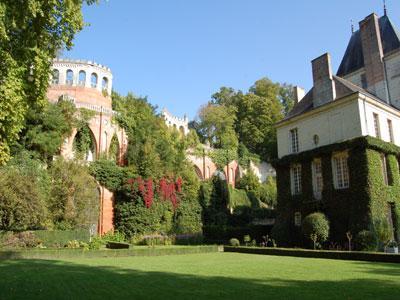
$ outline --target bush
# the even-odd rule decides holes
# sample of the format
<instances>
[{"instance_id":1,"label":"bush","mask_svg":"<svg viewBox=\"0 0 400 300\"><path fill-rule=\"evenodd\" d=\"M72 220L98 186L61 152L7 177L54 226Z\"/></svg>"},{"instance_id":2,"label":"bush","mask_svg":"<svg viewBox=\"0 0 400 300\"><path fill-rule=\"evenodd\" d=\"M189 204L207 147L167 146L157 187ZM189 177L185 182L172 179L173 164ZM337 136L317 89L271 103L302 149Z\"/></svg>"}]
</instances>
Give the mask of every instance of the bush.
<instances>
[{"instance_id":1,"label":"bush","mask_svg":"<svg viewBox=\"0 0 400 300\"><path fill-rule=\"evenodd\" d=\"M362 251L376 251L378 246L378 241L374 233L370 231L367 230L363 230L358 233L355 239L355 241L356 249Z\"/></svg>"},{"instance_id":2,"label":"bush","mask_svg":"<svg viewBox=\"0 0 400 300\"><path fill-rule=\"evenodd\" d=\"M33 232L22 232L18 233L8 232L2 236L1 243L1 247L8 248L31 248L39 246L41 243L40 239L39 239L35 236Z\"/></svg>"},{"instance_id":3,"label":"bush","mask_svg":"<svg viewBox=\"0 0 400 300\"><path fill-rule=\"evenodd\" d=\"M83 242L88 242L90 238L89 230L80 229L82 230L64 230L66 231L58 230L51 231L49 230L40 230L34 231L34 235L41 241L44 246L49 247L54 247L59 248L64 246L70 241L75 240Z\"/></svg>"},{"instance_id":4,"label":"bush","mask_svg":"<svg viewBox=\"0 0 400 300\"><path fill-rule=\"evenodd\" d=\"M239 240L235 238L231 238L229 241L229 244L232 246L236 247L240 246L240 242Z\"/></svg>"},{"instance_id":5,"label":"bush","mask_svg":"<svg viewBox=\"0 0 400 300\"><path fill-rule=\"evenodd\" d=\"M250 235L245 235L243 238L243 240L247 247L248 243L252 242L251 241L251 239Z\"/></svg>"},{"instance_id":6,"label":"bush","mask_svg":"<svg viewBox=\"0 0 400 300\"><path fill-rule=\"evenodd\" d=\"M303 234L313 242L314 249L316 249L317 243L320 243L326 241L329 235L329 223L326 217L323 213L317 213L313 213L309 215L303 220L302 225L302 230Z\"/></svg>"},{"instance_id":7,"label":"bush","mask_svg":"<svg viewBox=\"0 0 400 300\"><path fill-rule=\"evenodd\" d=\"M200 231L199 233L185 234L183 234L175 235L174 240L175 244L178 245L201 245L203 242L203 235Z\"/></svg>"}]
</instances>

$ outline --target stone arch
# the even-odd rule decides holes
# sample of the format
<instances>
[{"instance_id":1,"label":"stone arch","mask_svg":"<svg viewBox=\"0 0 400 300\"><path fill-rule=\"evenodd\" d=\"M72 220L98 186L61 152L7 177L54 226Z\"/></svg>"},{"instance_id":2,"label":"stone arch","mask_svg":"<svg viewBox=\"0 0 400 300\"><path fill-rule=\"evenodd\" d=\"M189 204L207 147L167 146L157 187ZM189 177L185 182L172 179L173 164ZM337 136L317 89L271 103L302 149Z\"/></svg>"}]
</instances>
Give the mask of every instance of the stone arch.
<instances>
[{"instance_id":1,"label":"stone arch","mask_svg":"<svg viewBox=\"0 0 400 300\"><path fill-rule=\"evenodd\" d=\"M116 133L114 133L111 139L108 151L108 158L118 163L120 159L120 144L117 136Z\"/></svg>"},{"instance_id":2,"label":"stone arch","mask_svg":"<svg viewBox=\"0 0 400 300\"><path fill-rule=\"evenodd\" d=\"M88 161L94 161L98 154L98 150L97 143L95 135L92 130L87 124L78 130L77 129L73 138L72 149L73 154L74 158L81 160Z\"/></svg>"},{"instance_id":3,"label":"stone arch","mask_svg":"<svg viewBox=\"0 0 400 300\"><path fill-rule=\"evenodd\" d=\"M200 180L203 180L204 178L202 173L200 169L197 165L194 165L194 167L196 174Z\"/></svg>"},{"instance_id":4,"label":"stone arch","mask_svg":"<svg viewBox=\"0 0 400 300\"><path fill-rule=\"evenodd\" d=\"M180 126L179 129L180 134L183 136L185 135L185 131L183 126Z\"/></svg>"},{"instance_id":5,"label":"stone arch","mask_svg":"<svg viewBox=\"0 0 400 300\"><path fill-rule=\"evenodd\" d=\"M92 88L96 88L98 83L98 76L97 74L93 72L91 75L91 86Z\"/></svg>"},{"instance_id":6,"label":"stone arch","mask_svg":"<svg viewBox=\"0 0 400 300\"><path fill-rule=\"evenodd\" d=\"M107 77L103 77L102 80L102 90L108 90L108 79Z\"/></svg>"},{"instance_id":7,"label":"stone arch","mask_svg":"<svg viewBox=\"0 0 400 300\"><path fill-rule=\"evenodd\" d=\"M79 73L78 81L78 85L81 86L85 86L86 84L86 72L83 70L82 69Z\"/></svg>"},{"instance_id":8,"label":"stone arch","mask_svg":"<svg viewBox=\"0 0 400 300\"><path fill-rule=\"evenodd\" d=\"M70 69L69 68L66 72L66 85L73 85L74 81L74 72Z\"/></svg>"}]
</instances>

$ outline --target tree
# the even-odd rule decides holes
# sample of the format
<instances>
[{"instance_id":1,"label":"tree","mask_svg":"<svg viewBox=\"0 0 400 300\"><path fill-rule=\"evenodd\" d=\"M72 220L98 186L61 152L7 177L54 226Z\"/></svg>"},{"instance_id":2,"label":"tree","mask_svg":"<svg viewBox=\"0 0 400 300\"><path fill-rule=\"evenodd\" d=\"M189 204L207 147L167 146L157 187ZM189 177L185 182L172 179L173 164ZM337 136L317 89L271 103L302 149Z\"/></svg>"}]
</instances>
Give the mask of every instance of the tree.
<instances>
[{"instance_id":1,"label":"tree","mask_svg":"<svg viewBox=\"0 0 400 300\"><path fill-rule=\"evenodd\" d=\"M47 100L45 96L48 87L52 60L56 55L58 50L64 48L71 49L72 41L76 33L82 29L84 25L81 9L83 3L92 4L96 0L78 0L74 1L66 0L35 0L25 1L3 0L0 4L0 129L0 164L4 164L9 158L11 145L17 140L18 136L24 125L24 120L29 107L42 107Z\"/></svg>"},{"instance_id":2,"label":"tree","mask_svg":"<svg viewBox=\"0 0 400 300\"><path fill-rule=\"evenodd\" d=\"M41 162L31 158L28 152L23 152L8 162L7 166L0 167L0 230L13 231L40 229L45 228L48 224L48 219L47 204L49 193L50 179Z\"/></svg>"},{"instance_id":3,"label":"tree","mask_svg":"<svg viewBox=\"0 0 400 300\"><path fill-rule=\"evenodd\" d=\"M43 161L50 162L54 155L58 153L63 142L71 133L73 128L76 123L76 108L70 101L61 101L56 104L47 102L42 109L34 108L30 108L27 113L26 123L25 127L20 136L19 143L26 149L36 152Z\"/></svg>"},{"instance_id":4,"label":"tree","mask_svg":"<svg viewBox=\"0 0 400 300\"><path fill-rule=\"evenodd\" d=\"M238 145L238 140L234 129L234 125L236 120L236 110L234 107L230 107L219 105L209 103L208 105L202 107L199 113L200 123L200 130L205 138L212 146L216 148L229 149L236 149Z\"/></svg>"},{"instance_id":5,"label":"tree","mask_svg":"<svg viewBox=\"0 0 400 300\"><path fill-rule=\"evenodd\" d=\"M56 228L61 229L88 228L93 224L97 224L99 213L99 195L96 182L93 177L89 174L87 168L73 161L66 161L61 158L59 158L53 162L49 171L52 181L50 195L50 199L48 207L51 218Z\"/></svg>"},{"instance_id":6,"label":"tree","mask_svg":"<svg viewBox=\"0 0 400 300\"><path fill-rule=\"evenodd\" d=\"M294 86L286 83L284 83L280 85L279 94L279 98L281 103L283 107L283 111L284 115L287 115L293 107L294 105L294 98L295 100L294 91Z\"/></svg>"},{"instance_id":7,"label":"tree","mask_svg":"<svg viewBox=\"0 0 400 300\"><path fill-rule=\"evenodd\" d=\"M306 238L308 238L313 241L313 246L315 250L318 242L322 242L326 241L329 235L329 222L323 213L316 212L308 215L304 219L302 223L302 231Z\"/></svg>"}]
</instances>

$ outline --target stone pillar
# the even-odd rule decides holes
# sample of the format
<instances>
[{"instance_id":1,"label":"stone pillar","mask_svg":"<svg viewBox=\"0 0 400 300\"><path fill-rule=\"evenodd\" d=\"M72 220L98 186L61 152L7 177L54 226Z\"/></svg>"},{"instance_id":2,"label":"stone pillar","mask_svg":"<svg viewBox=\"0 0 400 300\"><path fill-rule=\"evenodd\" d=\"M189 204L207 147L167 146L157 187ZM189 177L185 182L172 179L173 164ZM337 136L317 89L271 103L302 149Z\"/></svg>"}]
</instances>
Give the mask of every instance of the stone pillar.
<instances>
[{"instance_id":1,"label":"stone pillar","mask_svg":"<svg viewBox=\"0 0 400 300\"><path fill-rule=\"evenodd\" d=\"M332 101L336 98L336 94L331 65L330 54L326 53L321 56L313 60L312 61L313 85L313 98L314 108L324 104Z\"/></svg>"},{"instance_id":2,"label":"stone pillar","mask_svg":"<svg viewBox=\"0 0 400 300\"><path fill-rule=\"evenodd\" d=\"M385 70L383 58L383 50L378 17L374 12L359 23L360 27L361 38L364 60L365 70L367 85L367 90L378 97L388 102L389 102L386 86L385 74Z\"/></svg>"},{"instance_id":3,"label":"stone pillar","mask_svg":"<svg viewBox=\"0 0 400 300\"><path fill-rule=\"evenodd\" d=\"M103 186L100 186L100 211L98 231L99 235L102 235L108 232L113 232L114 230L114 196L112 192L107 189Z\"/></svg>"}]
</instances>

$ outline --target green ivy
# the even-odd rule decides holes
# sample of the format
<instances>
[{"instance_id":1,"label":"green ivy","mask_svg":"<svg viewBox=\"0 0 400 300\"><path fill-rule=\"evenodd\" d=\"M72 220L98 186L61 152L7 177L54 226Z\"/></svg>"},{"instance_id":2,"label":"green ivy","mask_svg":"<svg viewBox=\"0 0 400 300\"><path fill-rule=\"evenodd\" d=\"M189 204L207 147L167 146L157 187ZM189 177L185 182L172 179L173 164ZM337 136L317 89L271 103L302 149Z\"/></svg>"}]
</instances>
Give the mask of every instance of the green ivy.
<instances>
[{"instance_id":1,"label":"green ivy","mask_svg":"<svg viewBox=\"0 0 400 300\"><path fill-rule=\"evenodd\" d=\"M329 241L344 244L346 240L346 232L350 231L354 236L362 230L369 230L378 235L382 230L381 226L387 229L387 206L389 202L395 205L394 222L397 240L399 239L400 217L400 174L398 162L400 155L400 148L394 145L372 137L363 137L322 147L294 155L290 155L274 162L277 172L278 204L277 203L278 213L277 228L278 238L282 245L304 244L304 239L301 235L300 228L294 225L294 212L301 212L303 218L312 212L321 211L327 215L331 225L331 230ZM333 183L331 157L334 152L348 150L349 156L348 161L350 184L349 188L341 190L335 190ZM313 195L311 163L314 158L321 158L322 162L323 181L324 187L321 200L315 200ZM290 167L291 163L302 163L302 195L291 196L290 188ZM386 185L384 181L381 158L382 154L386 156L389 181L392 185ZM278 227L287 229L278 231Z\"/></svg>"}]
</instances>

